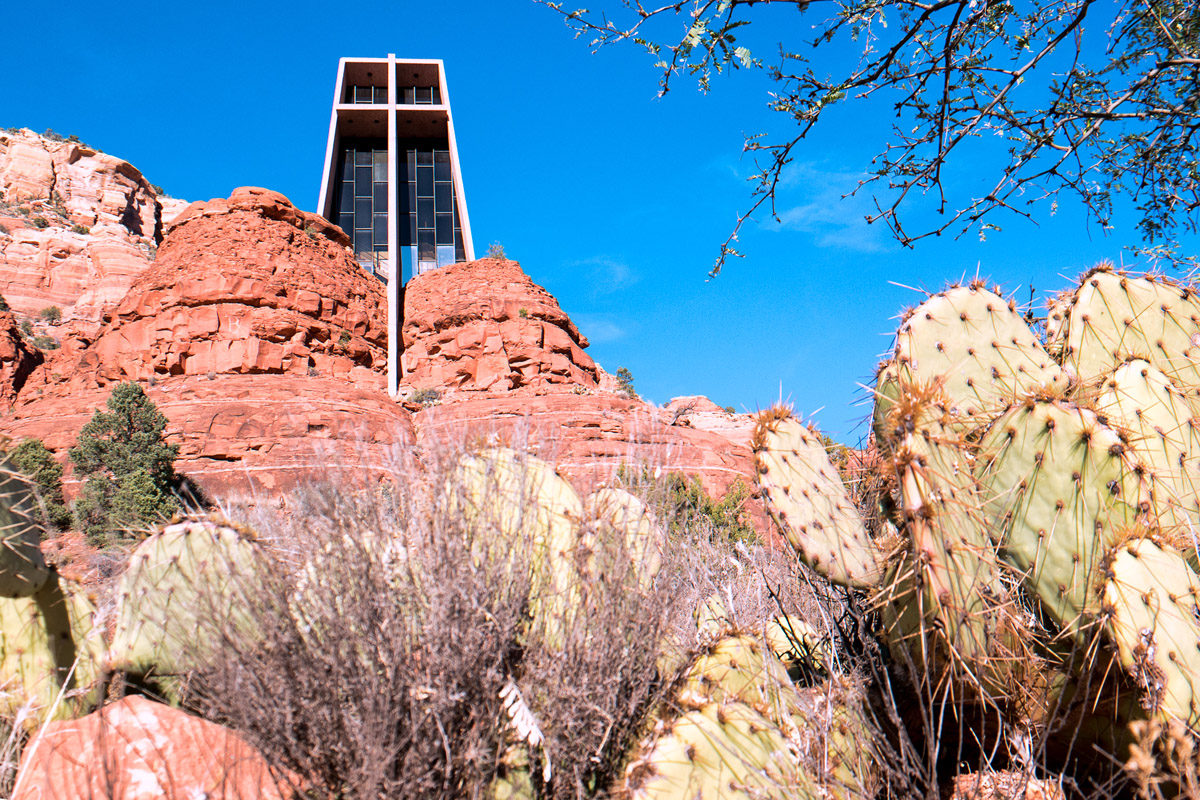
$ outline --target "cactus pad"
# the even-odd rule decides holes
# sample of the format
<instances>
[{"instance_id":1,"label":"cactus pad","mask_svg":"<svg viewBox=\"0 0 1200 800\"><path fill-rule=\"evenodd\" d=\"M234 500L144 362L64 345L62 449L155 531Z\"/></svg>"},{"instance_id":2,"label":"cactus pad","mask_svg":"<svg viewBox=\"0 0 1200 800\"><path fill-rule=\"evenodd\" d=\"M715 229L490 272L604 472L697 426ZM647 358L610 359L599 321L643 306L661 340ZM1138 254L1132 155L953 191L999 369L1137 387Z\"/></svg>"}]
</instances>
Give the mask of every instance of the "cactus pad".
<instances>
[{"instance_id":1,"label":"cactus pad","mask_svg":"<svg viewBox=\"0 0 1200 800\"><path fill-rule=\"evenodd\" d=\"M41 526L34 520L37 498L32 487L7 458L0 457L0 598L30 597L44 584L49 575L39 544L42 532Z\"/></svg>"},{"instance_id":2,"label":"cactus pad","mask_svg":"<svg viewBox=\"0 0 1200 800\"><path fill-rule=\"evenodd\" d=\"M1142 693L1143 708L1164 720L1177 719L1192 727L1200 721L1200 579L1178 551L1145 538L1135 538L1116 548L1106 561L1107 580L1103 592L1106 632L1118 646L1118 658Z\"/></svg>"},{"instance_id":3,"label":"cactus pad","mask_svg":"<svg viewBox=\"0 0 1200 800\"><path fill-rule=\"evenodd\" d=\"M253 573L259 554L251 533L205 519L186 519L148 537L135 548L117 586L117 618L108 657L110 667L134 673L177 674L192 666L192 659L203 655L208 643L224 623L239 622L237 580Z\"/></svg>"},{"instance_id":4,"label":"cactus pad","mask_svg":"<svg viewBox=\"0 0 1200 800\"><path fill-rule=\"evenodd\" d=\"M909 384L940 382L950 409L958 414L972 416L1005 406L1018 394L1039 389L1065 391L1068 380L1043 347L1012 303L977 281L965 286L957 286L931 296L906 316L897 333L894 354L879 375L876 422L888 413L891 381Z\"/></svg>"},{"instance_id":5,"label":"cactus pad","mask_svg":"<svg viewBox=\"0 0 1200 800\"><path fill-rule=\"evenodd\" d=\"M1159 527L1168 530L1200 529L1200 423L1191 404L1163 372L1145 360L1134 359L1120 366L1104 381L1102 394L1096 399L1095 408L1130 433L1130 446L1140 461L1149 471L1154 508Z\"/></svg>"},{"instance_id":6,"label":"cactus pad","mask_svg":"<svg viewBox=\"0 0 1200 800\"><path fill-rule=\"evenodd\" d=\"M0 599L0 713L13 718L23 706L29 706L34 713L27 719L32 725L51 718L62 719L75 716L93 703L103 646L100 629L93 624L94 607L81 586L51 570L42 587L30 597Z\"/></svg>"},{"instance_id":7,"label":"cactus pad","mask_svg":"<svg viewBox=\"0 0 1200 800\"><path fill-rule=\"evenodd\" d=\"M585 512L587 519L608 527L623 539L625 553L633 561L642 588L648 588L661 568L666 542L666 533L642 501L627 491L615 488L604 488L590 494L585 501Z\"/></svg>"},{"instance_id":8,"label":"cactus pad","mask_svg":"<svg viewBox=\"0 0 1200 800\"><path fill-rule=\"evenodd\" d=\"M889 413L885 432L897 475L902 513L910 544L909 551L890 582L878 593L893 646L905 646L925 674L931 671L930 655L957 669L964 666L971 682L983 681L993 662L992 646L1000 601L999 566L986 529L982 499L973 474L970 450L950 425L953 419L937 383L922 388L903 385L895 404Z\"/></svg>"},{"instance_id":9,"label":"cactus pad","mask_svg":"<svg viewBox=\"0 0 1200 800\"><path fill-rule=\"evenodd\" d=\"M822 796L790 752L787 739L776 725L744 704L713 702L672 719L659 722L652 739L627 767L621 794L633 800L785 800L813 800Z\"/></svg>"},{"instance_id":10,"label":"cactus pad","mask_svg":"<svg viewBox=\"0 0 1200 800\"><path fill-rule=\"evenodd\" d=\"M1101 423L1094 412L1064 402L1031 400L1014 405L994 422L982 440L976 468L987 499L985 507L993 534L999 536L1005 557L1023 574L1025 584L1039 599L1042 608L1060 625L1075 629L1084 613L1095 614L1102 579L1101 560L1120 535L1150 503L1140 475L1141 467L1131 459L1124 436Z\"/></svg>"},{"instance_id":11,"label":"cactus pad","mask_svg":"<svg viewBox=\"0 0 1200 800\"><path fill-rule=\"evenodd\" d=\"M787 540L807 564L836 583L857 588L867 588L882 579L887 559L871 539L819 437L791 415L789 410L777 407L760 413L752 440L758 482L762 489L767 509Z\"/></svg>"},{"instance_id":12,"label":"cactus pad","mask_svg":"<svg viewBox=\"0 0 1200 800\"><path fill-rule=\"evenodd\" d=\"M506 448L494 448L461 458L450 485L450 502L458 504L474 525L494 526L502 534L497 543L505 550L521 542L531 546L531 582L529 612L537 628L552 647L563 639L563 626L572 608L578 608L582 599L580 573L577 562L580 523L584 517L583 504L575 490L548 463ZM486 558L507 558L507 551L477 554ZM497 537L477 536L475 542L497 541Z\"/></svg>"},{"instance_id":13,"label":"cactus pad","mask_svg":"<svg viewBox=\"0 0 1200 800\"><path fill-rule=\"evenodd\" d=\"M1050 328L1054 335L1050 346L1060 351L1064 366L1075 372L1082 383L1106 374L1128 358L1145 358L1160 369L1179 387L1200 385L1200 299L1192 288L1160 276L1132 277L1105 264L1083 275L1079 288L1055 306L1056 312L1067 317Z\"/></svg>"}]
</instances>

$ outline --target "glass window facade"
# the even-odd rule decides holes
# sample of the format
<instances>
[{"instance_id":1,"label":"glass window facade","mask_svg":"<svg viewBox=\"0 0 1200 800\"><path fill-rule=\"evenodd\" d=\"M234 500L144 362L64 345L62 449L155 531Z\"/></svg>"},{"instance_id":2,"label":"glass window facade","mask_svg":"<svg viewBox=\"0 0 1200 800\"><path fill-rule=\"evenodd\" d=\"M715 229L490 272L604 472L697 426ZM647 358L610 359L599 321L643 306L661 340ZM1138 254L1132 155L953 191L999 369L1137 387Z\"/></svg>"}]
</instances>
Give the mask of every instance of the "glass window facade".
<instances>
[{"instance_id":1,"label":"glass window facade","mask_svg":"<svg viewBox=\"0 0 1200 800\"><path fill-rule=\"evenodd\" d=\"M339 140L332 183L332 219L348 234L356 262L385 282L389 276L389 238L397 244L396 264L403 282L428 270L467 260L448 141L445 137L401 139L394 143L397 206L395 218L389 214L389 141L384 137L346 137ZM406 88L416 102L441 102L436 88L425 86L424 100L416 101L418 87ZM356 101L360 87L351 87L348 97Z\"/></svg>"},{"instance_id":2,"label":"glass window facade","mask_svg":"<svg viewBox=\"0 0 1200 800\"><path fill-rule=\"evenodd\" d=\"M443 142L402 142L403 157L398 172L401 217L400 240L405 280L430 269L466 260L452 175L449 151Z\"/></svg>"},{"instance_id":3,"label":"glass window facade","mask_svg":"<svg viewBox=\"0 0 1200 800\"><path fill-rule=\"evenodd\" d=\"M388 100L386 87L372 86L348 85L345 91L344 103L353 104L386 104Z\"/></svg>"},{"instance_id":4,"label":"glass window facade","mask_svg":"<svg viewBox=\"0 0 1200 800\"><path fill-rule=\"evenodd\" d=\"M383 279L387 280L387 200L388 156L386 139L349 139L343 141L337 176L335 206L338 210L337 223L350 236L356 260L365 269Z\"/></svg>"},{"instance_id":5,"label":"glass window facade","mask_svg":"<svg viewBox=\"0 0 1200 800\"><path fill-rule=\"evenodd\" d=\"M409 105L438 105L442 103L439 87L404 86L398 87L397 96L397 103Z\"/></svg>"}]
</instances>

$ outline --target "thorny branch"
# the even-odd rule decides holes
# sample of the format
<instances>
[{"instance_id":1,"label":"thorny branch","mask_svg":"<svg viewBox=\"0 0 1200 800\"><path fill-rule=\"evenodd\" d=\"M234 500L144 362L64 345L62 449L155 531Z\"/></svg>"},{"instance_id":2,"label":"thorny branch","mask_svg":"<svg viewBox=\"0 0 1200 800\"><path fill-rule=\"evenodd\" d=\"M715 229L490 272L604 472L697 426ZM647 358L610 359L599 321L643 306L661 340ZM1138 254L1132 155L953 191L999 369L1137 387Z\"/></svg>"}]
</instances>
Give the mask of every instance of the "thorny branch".
<instances>
[{"instance_id":1,"label":"thorny branch","mask_svg":"<svg viewBox=\"0 0 1200 800\"><path fill-rule=\"evenodd\" d=\"M743 147L755 160L750 209L740 214L713 267L714 277L732 255L742 225L766 203L774 220L780 180L800 144L828 109L848 100L886 99L895 116L879 152L851 194L870 186L877 210L866 221L885 223L902 246L946 232L956 235L1000 229L994 220L1001 208L1032 220L1032 205L1048 200L1053 215L1061 192L1076 195L1093 222L1110 229L1115 197L1130 198L1139 213L1140 254L1179 265L1196 261L1178 255L1179 236L1197 231L1200 185L1195 136L1200 125L1200 8L1187 0L694 0L647 7L639 0L621 0L615 14L563 9L562 3L538 0L563 14L568 25L594 49L629 40L655 57L661 97L680 76L691 76L708 92L713 75L736 69L760 70L774 83L769 107L791 118L795 127L780 139L751 135ZM768 6L793 8L816 36L778 42L778 56L769 65L738 43L753 22L761 22ZM950 198L957 187L944 172L953 163L996 163L998 175L985 195ZM916 231L908 225L928 195L939 218ZM845 67L846 52L857 52L856 63ZM778 13L771 15L772 30L780 29Z\"/></svg>"}]
</instances>

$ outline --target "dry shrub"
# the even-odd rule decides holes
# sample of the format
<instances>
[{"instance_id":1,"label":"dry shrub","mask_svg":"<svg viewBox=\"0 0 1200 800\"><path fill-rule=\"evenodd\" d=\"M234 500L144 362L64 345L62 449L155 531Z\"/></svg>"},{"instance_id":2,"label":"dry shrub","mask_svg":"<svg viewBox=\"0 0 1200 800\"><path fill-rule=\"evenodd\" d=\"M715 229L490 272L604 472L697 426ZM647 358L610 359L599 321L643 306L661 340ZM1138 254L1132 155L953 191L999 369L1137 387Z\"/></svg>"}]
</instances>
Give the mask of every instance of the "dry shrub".
<instances>
[{"instance_id":1,"label":"dry shrub","mask_svg":"<svg viewBox=\"0 0 1200 800\"><path fill-rule=\"evenodd\" d=\"M194 701L206 715L241 731L277 769L294 775L311 798L478 797L492 776L499 747L500 694L519 656L517 641L528 589L527 570L517 569L528 553L521 542L512 542L509 561L478 560L471 555L480 532L445 506L430 502L417 481L390 492L323 487L307 492L289 519L266 531L277 555L237 585L238 601L256 622L251 633L227 620L221 627L222 644L214 660L193 679Z\"/></svg>"}]
</instances>

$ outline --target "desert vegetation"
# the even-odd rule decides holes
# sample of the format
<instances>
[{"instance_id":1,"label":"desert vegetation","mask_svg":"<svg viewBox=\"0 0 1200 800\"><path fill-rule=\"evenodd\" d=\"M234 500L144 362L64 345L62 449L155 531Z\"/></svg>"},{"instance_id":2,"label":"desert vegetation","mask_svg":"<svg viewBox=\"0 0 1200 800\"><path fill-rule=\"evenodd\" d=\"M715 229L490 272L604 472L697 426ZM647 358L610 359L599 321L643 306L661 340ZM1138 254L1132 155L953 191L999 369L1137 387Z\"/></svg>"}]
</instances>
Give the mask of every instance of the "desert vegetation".
<instances>
[{"instance_id":1,"label":"desert vegetation","mask_svg":"<svg viewBox=\"0 0 1200 800\"><path fill-rule=\"evenodd\" d=\"M296 797L681 798L1196 797L1200 618L1195 531L1200 519L1195 473L1200 299L1191 287L1159 276L1129 275L1102 264L1053 301L1036 330L1001 292L976 281L931 295L903 316L894 350L878 371L871 438L863 450L843 449L779 406L758 414L751 444L757 487L774 522L771 531L747 533L746 487L716 500L691 481L647 464L629 465L586 492L522 449L494 445L399 454L387 480L308 486L280 507L226 508L223 517L192 514L126 544L125 567L94 598L41 562L33 488L10 475L5 506L14 532L0 578L0 620L29 639L5 654L12 731L83 713L109 695L144 693L235 730L260 753L275 779ZM139 393L125 388L107 413L129 419L152 451L163 430ZM70 670L51 641L71 641Z\"/></svg>"}]
</instances>

